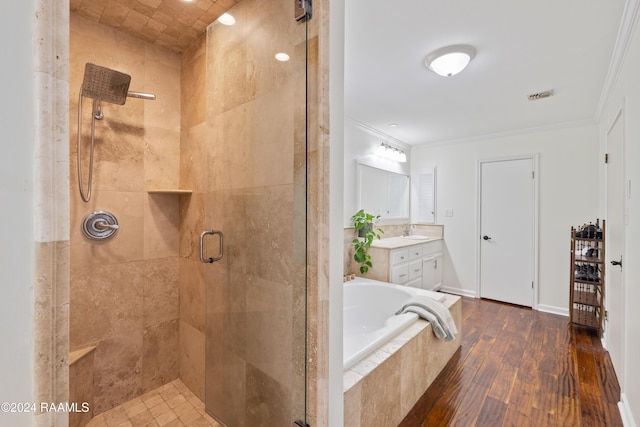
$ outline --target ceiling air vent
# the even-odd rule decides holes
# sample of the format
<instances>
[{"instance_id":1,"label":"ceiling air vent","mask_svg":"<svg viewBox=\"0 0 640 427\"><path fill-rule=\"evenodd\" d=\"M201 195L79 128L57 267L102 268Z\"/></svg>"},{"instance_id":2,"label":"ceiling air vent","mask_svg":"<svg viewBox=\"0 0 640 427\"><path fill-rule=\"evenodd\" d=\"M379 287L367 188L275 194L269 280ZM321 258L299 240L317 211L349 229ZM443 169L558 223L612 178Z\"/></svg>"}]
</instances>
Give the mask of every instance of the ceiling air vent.
<instances>
[{"instance_id":1,"label":"ceiling air vent","mask_svg":"<svg viewBox=\"0 0 640 427\"><path fill-rule=\"evenodd\" d=\"M542 92L540 92L528 95L528 99L529 101L533 101L546 98L553 96L554 92L553 89Z\"/></svg>"}]
</instances>

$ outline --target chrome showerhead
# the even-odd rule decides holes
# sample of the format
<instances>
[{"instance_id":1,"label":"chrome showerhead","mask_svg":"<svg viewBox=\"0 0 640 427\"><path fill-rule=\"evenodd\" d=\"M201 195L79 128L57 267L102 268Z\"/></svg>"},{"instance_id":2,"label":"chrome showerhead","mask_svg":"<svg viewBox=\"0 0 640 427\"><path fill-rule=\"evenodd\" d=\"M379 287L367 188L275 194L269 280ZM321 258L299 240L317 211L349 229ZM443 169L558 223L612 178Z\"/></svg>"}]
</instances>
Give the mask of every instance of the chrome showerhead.
<instances>
[{"instance_id":1,"label":"chrome showerhead","mask_svg":"<svg viewBox=\"0 0 640 427\"><path fill-rule=\"evenodd\" d=\"M81 95L87 97L100 101L104 101L115 104L124 105L126 100L131 79L131 76L108 68L96 65L91 63L86 63L84 77L82 86Z\"/></svg>"}]
</instances>

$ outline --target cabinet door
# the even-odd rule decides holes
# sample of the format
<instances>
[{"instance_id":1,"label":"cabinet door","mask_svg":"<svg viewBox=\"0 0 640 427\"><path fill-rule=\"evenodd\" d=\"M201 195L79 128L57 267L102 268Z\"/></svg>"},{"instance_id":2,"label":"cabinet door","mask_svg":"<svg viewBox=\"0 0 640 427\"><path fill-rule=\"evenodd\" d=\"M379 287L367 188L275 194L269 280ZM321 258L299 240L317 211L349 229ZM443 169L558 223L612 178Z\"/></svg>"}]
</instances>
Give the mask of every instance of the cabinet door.
<instances>
[{"instance_id":1,"label":"cabinet door","mask_svg":"<svg viewBox=\"0 0 640 427\"><path fill-rule=\"evenodd\" d=\"M434 255L430 255L423 258L423 266L422 270L423 278L422 284L423 289L433 290L436 284L436 270L435 266L437 265L436 256Z\"/></svg>"}]
</instances>

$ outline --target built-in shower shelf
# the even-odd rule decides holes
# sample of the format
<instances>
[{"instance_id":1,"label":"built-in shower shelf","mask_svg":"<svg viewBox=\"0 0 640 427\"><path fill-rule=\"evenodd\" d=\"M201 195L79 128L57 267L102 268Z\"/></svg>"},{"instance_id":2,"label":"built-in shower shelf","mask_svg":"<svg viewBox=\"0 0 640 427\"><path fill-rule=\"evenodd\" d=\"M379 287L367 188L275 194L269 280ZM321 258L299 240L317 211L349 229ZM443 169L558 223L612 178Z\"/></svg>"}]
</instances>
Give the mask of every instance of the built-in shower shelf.
<instances>
[{"instance_id":1,"label":"built-in shower shelf","mask_svg":"<svg viewBox=\"0 0 640 427\"><path fill-rule=\"evenodd\" d=\"M192 190L178 189L149 189L146 193L153 194L192 194Z\"/></svg>"}]
</instances>

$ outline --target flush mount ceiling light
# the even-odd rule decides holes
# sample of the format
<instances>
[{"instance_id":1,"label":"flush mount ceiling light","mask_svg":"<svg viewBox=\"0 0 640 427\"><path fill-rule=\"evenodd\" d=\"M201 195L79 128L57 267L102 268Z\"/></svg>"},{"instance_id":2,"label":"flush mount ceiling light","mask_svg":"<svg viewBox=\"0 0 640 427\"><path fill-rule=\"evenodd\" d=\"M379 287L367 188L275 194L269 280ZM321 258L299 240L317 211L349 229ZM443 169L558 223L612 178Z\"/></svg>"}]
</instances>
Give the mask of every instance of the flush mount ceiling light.
<instances>
[{"instance_id":1,"label":"flush mount ceiling light","mask_svg":"<svg viewBox=\"0 0 640 427\"><path fill-rule=\"evenodd\" d=\"M236 23L236 19L231 15L227 13L223 13L217 20L219 22L224 25L230 26L235 24Z\"/></svg>"},{"instance_id":2,"label":"flush mount ceiling light","mask_svg":"<svg viewBox=\"0 0 640 427\"><path fill-rule=\"evenodd\" d=\"M424 62L426 67L437 74L442 76L449 77L459 73L464 69L475 55L476 51L472 46L466 45L453 45L451 46L443 47L427 55Z\"/></svg>"}]
</instances>

